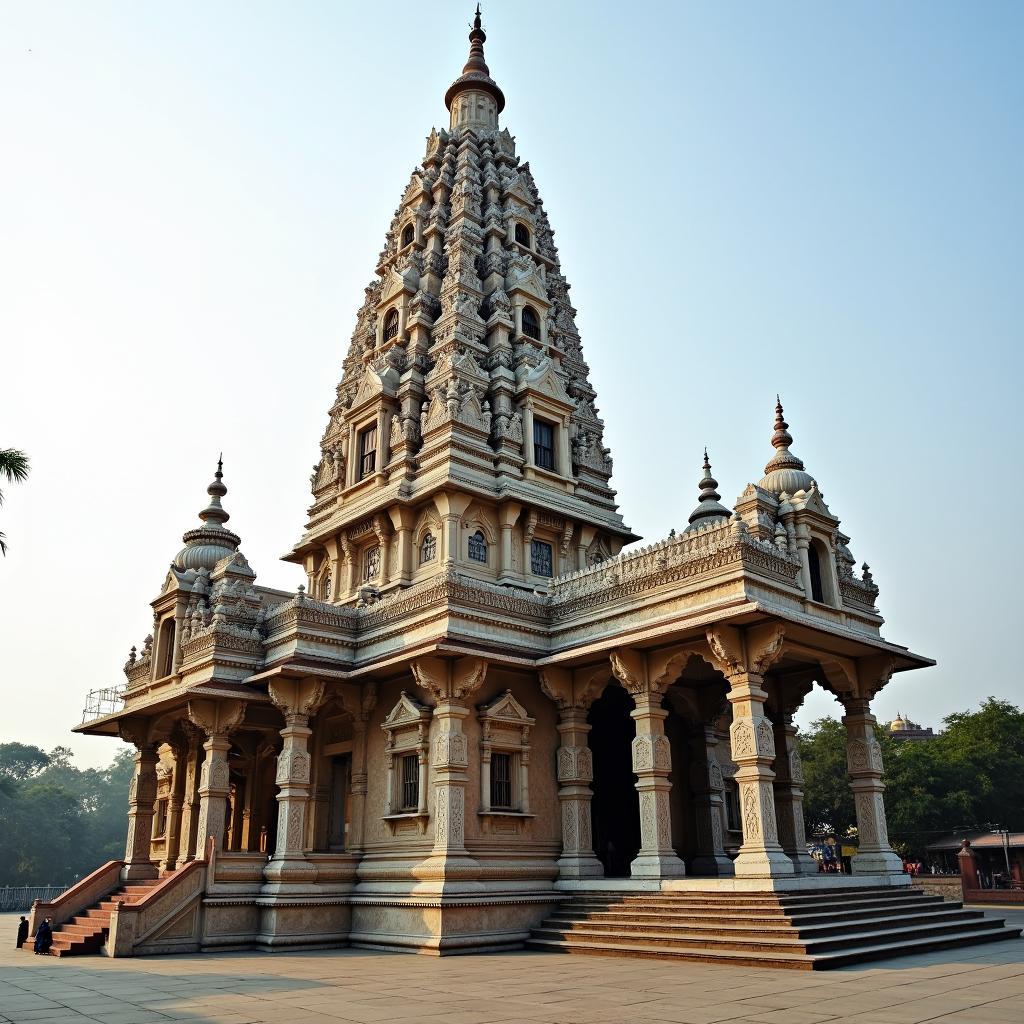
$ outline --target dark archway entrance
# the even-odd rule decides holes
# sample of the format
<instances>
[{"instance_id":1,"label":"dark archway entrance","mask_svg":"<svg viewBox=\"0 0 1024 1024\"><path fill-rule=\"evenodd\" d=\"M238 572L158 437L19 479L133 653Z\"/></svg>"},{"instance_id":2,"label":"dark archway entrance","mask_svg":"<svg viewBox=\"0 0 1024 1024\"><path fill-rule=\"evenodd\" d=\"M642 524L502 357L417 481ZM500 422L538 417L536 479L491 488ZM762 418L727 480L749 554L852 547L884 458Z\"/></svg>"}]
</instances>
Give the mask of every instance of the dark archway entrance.
<instances>
[{"instance_id":1,"label":"dark archway entrance","mask_svg":"<svg viewBox=\"0 0 1024 1024\"><path fill-rule=\"evenodd\" d=\"M621 686L612 683L592 706L587 719L592 728L587 741L593 753L593 796L591 811L595 854L604 867L606 877L629 877L631 863L639 851L641 842L638 799L632 767L631 743L635 735L635 724L629 715L634 703Z\"/></svg>"}]
</instances>

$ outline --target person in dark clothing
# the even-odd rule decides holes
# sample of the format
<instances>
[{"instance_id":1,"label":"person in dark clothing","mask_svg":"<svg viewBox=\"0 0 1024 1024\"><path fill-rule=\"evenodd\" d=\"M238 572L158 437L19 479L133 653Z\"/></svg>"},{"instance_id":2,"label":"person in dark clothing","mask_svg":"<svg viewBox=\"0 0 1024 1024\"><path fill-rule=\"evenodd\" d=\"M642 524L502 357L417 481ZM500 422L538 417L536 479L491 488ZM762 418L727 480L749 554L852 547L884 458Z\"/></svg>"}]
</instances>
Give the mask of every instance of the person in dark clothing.
<instances>
[{"instance_id":1,"label":"person in dark clothing","mask_svg":"<svg viewBox=\"0 0 1024 1024\"><path fill-rule=\"evenodd\" d=\"M25 916L21 916L19 921L16 948L20 949L25 941L27 940L29 932L29 924L28 920Z\"/></svg>"},{"instance_id":2,"label":"person in dark clothing","mask_svg":"<svg viewBox=\"0 0 1024 1024\"><path fill-rule=\"evenodd\" d=\"M53 942L52 930L50 919L46 918L39 926L35 935L34 952L38 955L48 955Z\"/></svg>"}]
</instances>

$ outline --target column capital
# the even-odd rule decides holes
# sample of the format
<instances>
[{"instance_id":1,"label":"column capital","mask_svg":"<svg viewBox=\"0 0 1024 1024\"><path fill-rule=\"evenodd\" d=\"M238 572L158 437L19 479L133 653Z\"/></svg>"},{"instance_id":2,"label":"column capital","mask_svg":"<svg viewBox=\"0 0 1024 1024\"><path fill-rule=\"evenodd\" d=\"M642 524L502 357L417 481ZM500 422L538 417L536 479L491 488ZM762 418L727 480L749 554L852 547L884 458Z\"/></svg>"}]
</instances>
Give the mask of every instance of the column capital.
<instances>
[{"instance_id":1,"label":"column capital","mask_svg":"<svg viewBox=\"0 0 1024 1024\"><path fill-rule=\"evenodd\" d=\"M742 629L732 626L722 625L711 627L705 631L713 665L731 680L734 676L751 675L763 677L770 667L782 656L785 631L783 624L776 622Z\"/></svg>"},{"instance_id":2,"label":"column capital","mask_svg":"<svg viewBox=\"0 0 1024 1024\"><path fill-rule=\"evenodd\" d=\"M241 700L218 700L204 699L188 700L187 711L189 721L211 739L215 736L227 737L241 725L245 715L246 702Z\"/></svg>"},{"instance_id":3,"label":"column capital","mask_svg":"<svg viewBox=\"0 0 1024 1024\"><path fill-rule=\"evenodd\" d=\"M439 705L460 705L483 685L489 665L484 658L468 657L451 660L430 656L419 658L412 662L410 667L417 685L428 692Z\"/></svg>"},{"instance_id":4,"label":"column capital","mask_svg":"<svg viewBox=\"0 0 1024 1024\"><path fill-rule=\"evenodd\" d=\"M271 701L283 715L287 725L307 726L309 718L317 712L326 700L326 684L324 680L312 676L297 679L277 677L268 682L268 695Z\"/></svg>"}]
</instances>

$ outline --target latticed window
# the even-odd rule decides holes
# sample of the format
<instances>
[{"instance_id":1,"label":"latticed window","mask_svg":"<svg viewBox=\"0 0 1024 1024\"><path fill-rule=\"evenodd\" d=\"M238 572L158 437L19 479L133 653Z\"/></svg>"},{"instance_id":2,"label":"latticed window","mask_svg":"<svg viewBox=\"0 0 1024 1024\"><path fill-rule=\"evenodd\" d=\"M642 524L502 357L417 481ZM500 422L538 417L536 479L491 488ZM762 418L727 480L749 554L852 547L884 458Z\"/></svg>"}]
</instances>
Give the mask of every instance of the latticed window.
<instances>
[{"instance_id":1,"label":"latticed window","mask_svg":"<svg viewBox=\"0 0 1024 1024\"><path fill-rule=\"evenodd\" d=\"M330 601L332 578L330 570L328 570L322 578L320 586L320 599L324 601Z\"/></svg>"},{"instance_id":2,"label":"latticed window","mask_svg":"<svg viewBox=\"0 0 1024 1024\"><path fill-rule=\"evenodd\" d=\"M513 754L496 752L491 754L491 809L511 809L513 805Z\"/></svg>"},{"instance_id":3,"label":"latticed window","mask_svg":"<svg viewBox=\"0 0 1024 1024\"><path fill-rule=\"evenodd\" d=\"M377 427L373 425L359 434L359 478L362 479L374 473L376 468L377 440Z\"/></svg>"},{"instance_id":4,"label":"latticed window","mask_svg":"<svg viewBox=\"0 0 1024 1024\"><path fill-rule=\"evenodd\" d=\"M522 311L522 332L529 337L537 340L541 340L541 330L539 318L537 312L530 306L525 306Z\"/></svg>"},{"instance_id":5,"label":"latticed window","mask_svg":"<svg viewBox=\"0 0 1024 1024\"><path fill-rule=\"evenodd\" d=\"M420 554L420 564L435 560L437 549L436 539L432 533L428 533L424 538L421 545Z\"/></svg>"},{"instance_id":6,"label":"latticed window","mask_svg":"<svg viewBox=\"0 0 1024 1024\"><path fill-rule=\"evenodd\" d=\"M401 244L402 248L412 244L414 240L415 234L414 228L411 223L404 228L402 235Z\"/></svg>"},{"instance_id":7,"label":"latticed window","mask_svg":"<svg viewBox=\"0 0 1024 1024\"><path fill-rule=\"evenodd\" d=\"M526 248L530 248L531 242L530 230L522 223L515 224L515 241Z\"/></svg>"},{"instance_id":8,"label":"latticed window","mask_svg":"<svg viewBox=\"0 0 1024 1024\"><path fill-rule=\"evenodd\" d=\"M540 468L553 471L555 467L554 452L554 427L549 423L535 419L533 428L534 460L535 465Z\"/></svg>"},{"instance_id":9,"label":"latticed window","mask_svg":"<svg viewBox=\"0 0 1024 1024\"><path fill-rule=\"evenodd\" d=\"M363 578L365 582L374 579L379 575L381 560L381 550L379 545L375 545L367 549L364 560L364 569Z\"/></svg>"},{"instance_id":10,"label":"latticed window","mask_svg":"<svg viewBox=\"0 0 1024 1024\"><path fill-rule=\"evenodd\" d=\"M542 541L531 540L531 572L535 575L549 577L553 577L553 549L551 544Z\"/></svg>"},{"instance_id":11,"label":"latticed window","mask_svg":"<svg viewBox=\"0 0 1024 1024\"><path fill-rule=\"evenodd\" d=\"M387 342L397 337L399 329L399 314L397 309L391 308L385 316L383 331L383 340Z\"/></svg>"},{"instance_id":12,"label":"latticed window","mask_svg":"<svg viewBox=\"0 0 1024 1024\"><path fill-rule=\"evenodd\" d=\"M468 555L471 560L477 561L483 563L487 563L487 544L482 532L477 531L469 538L468 547Z\"/></svg>"},{"instance_id":13,"label":"latticed window","mask_svg":"<svg viewBox=\"0 0 1024 1024\"><path fill-rule=\"evenodd\" d=\"M400 811L414 811L418 809L419 759L417 754L408 754L401 757L401 782Z\"/></svg>"}]
</instances>

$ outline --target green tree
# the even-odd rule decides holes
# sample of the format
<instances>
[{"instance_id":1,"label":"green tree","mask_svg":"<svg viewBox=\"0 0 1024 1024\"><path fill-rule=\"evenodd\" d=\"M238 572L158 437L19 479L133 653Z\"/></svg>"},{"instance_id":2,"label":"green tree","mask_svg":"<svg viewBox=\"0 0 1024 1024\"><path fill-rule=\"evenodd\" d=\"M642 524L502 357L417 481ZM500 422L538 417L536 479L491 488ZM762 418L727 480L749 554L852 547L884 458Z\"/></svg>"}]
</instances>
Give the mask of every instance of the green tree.
<instances>
[{"instance_id":1,"label":"green tree","mask_svg":"<svg viewBox=\"0 0 1024 1024\"><path fill-rule=\"evenodd\" d=\"M27 479L29 471L29 458L25 452L15 449L1 449L0 454L0 477L10 483L21 482ZM0 531L0 554L6 555L6 538L4 533ZM3 501L3 492L0 490L0 505Z\"/></svg>"},{"instance_id":2,"label":"green tree","mask_svg":"<svg viewBox=\"0 0 1024 1024\"><path fill-rule=\"evenodd\" d=\"M845 727L836 719L829 717L812 722L808 732L800 734L799 747L805 779L804 813L808 835L833 832L842 837L855 823L855 812L853 798L848 782L845 746Z\"/></svg>"}]
</instances>

